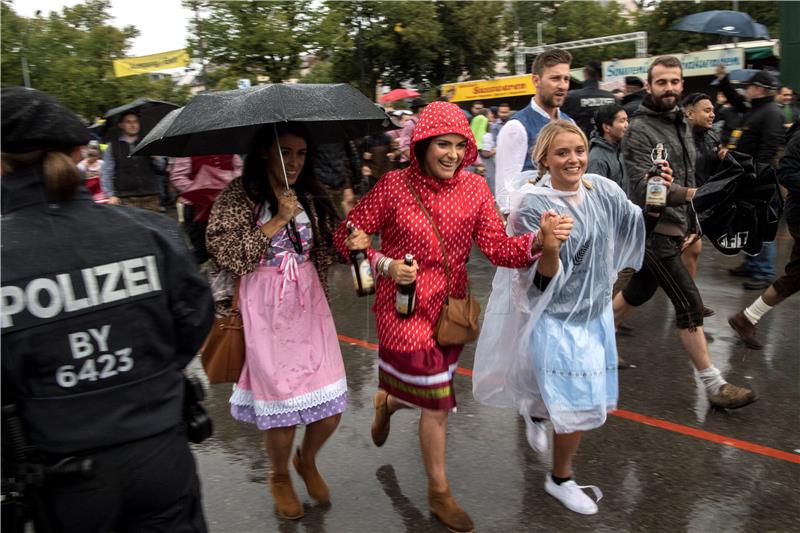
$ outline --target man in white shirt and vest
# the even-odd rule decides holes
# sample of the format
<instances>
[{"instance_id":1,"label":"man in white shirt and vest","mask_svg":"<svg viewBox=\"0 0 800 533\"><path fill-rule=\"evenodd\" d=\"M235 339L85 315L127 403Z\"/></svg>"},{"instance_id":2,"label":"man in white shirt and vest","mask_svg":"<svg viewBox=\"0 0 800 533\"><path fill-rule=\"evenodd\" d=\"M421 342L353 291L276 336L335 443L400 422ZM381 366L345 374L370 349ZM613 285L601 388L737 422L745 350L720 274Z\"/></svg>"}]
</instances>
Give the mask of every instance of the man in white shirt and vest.
<instances>
[{"instance_id":1,"label":"man in white shirt and vest","mask_svg":"<svg viewBox=\"0 0 800 533\"><path fill-rule=\"evenodd\" d=\"M555 49L547 49L534 60L532 67L532 80L537 92L529 105L517 112L501 129L497 139L495 193L495 199L502 213L507 215L510 210L510 199L504 181L523 171L535 170L536 164L532 161L531 154L540 130L552 120L562 119L574 122L570 117L559 111L569 90L571 54L565 50Z\"/></svg>"}]
</instances>

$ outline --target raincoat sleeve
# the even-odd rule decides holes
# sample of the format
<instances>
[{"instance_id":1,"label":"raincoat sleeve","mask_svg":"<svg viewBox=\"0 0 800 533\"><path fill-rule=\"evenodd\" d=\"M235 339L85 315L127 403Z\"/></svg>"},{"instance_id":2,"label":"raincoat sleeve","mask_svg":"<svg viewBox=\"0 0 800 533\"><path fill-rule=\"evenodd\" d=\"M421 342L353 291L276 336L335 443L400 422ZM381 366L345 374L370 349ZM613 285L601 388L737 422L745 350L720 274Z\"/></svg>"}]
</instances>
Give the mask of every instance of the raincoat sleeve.
<instances>
[{"instance_id":1,"label":"raincoat sleeve","mask_svg":"<svg viewBox=\"0 0 800 533\"><path fill-rule=\"evenodd\" d=\"M646 174L652 165L651 152L657 142L648 135L647 128L643 125L643 121L634 121L624 137L622 143L623 162L629 182L629 195L635 199L639 199L643 202L646 197L646 191L647 181ZM688 188L673 182L669 189L667 197L667 206L681 206L685 204Z\"/></svg>"},{"instance_id":2,"label":"raincoat sleeve","mask_svg":"<svg viewBox=\"0 0 800 533\"><path fill-rule=\"evenodd\" d=\"M508 236L505 231L503 222L495 206L494 199L487 185L482 180L481 185L483 198L473 232L473 238L492 264L510 268L519 268L528 266L541 254L540 250L533 254L532 247L537 232L523 232L517 236Z\"/></svg>"},{"instance_id":3,"label":"raincoat sleeve","mask_svg":"<svg viewBox=\"0 0 800 533\"><path fill-rule=\"evenodd\" d=\"M473 379L473 395L481 403L497 407L518 409L538 394L533 358L528 355L530 333L534 323L546 307L563 278L563 265L559 262L559 270L543 293L532 284L537 266L535 262L527 268L518 269L498 268L493 281L491 294L486 309L480 336L476 348ZM538 231L541 214L547 209L540 198L534 195L525 195L514 207L509 218L509 231L513 234L526 233L533 234Z\"/></svg>"},{"instance_id":4,"label":"raincoat sleeve","mask_svg":"<svg viewBox=\"0 0 800 533\"><path fill-rule=\"evenodd\" d=\"M271 239L264 234L256 223L252 207L247 198L241 183L241 179L236 179L229 184L218 197L212 209L206 234L207 248L219 267L230 271L238 276L242 276L254 270L258 262L270 245Z\"/></svg>"},{"instance_id":5,"label":"raincoat sleeve","mask_svg":"<svg viewBox=\"0 0 800 533\"><path fill-rule=\"evenodd\" d=\"M346 224L350 223L358 229L365 231L369 236L380 232L393 212L389 180L395 173L388 173L358 202L334 233L334 245L344 259L349 257L349 251L344 242L349 234ZM371 260L376 252L370 247L367 251L367 256Z\"/></svg>"}]
</instances>

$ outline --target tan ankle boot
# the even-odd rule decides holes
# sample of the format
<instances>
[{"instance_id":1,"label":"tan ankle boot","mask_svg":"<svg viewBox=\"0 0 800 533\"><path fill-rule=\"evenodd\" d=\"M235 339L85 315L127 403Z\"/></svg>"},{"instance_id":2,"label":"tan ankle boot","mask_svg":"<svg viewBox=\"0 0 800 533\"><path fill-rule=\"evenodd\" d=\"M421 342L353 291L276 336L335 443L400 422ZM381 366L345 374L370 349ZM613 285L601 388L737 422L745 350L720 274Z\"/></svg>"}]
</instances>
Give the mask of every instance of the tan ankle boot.
<instances>
[{"instance_id":1,"label":"tan ankle boot","mask_svg":"<svg viewBox=\"0 0 800 533\"><path fill-rule=\"evenodd\" d=\"M326 504L330 503L330 491L327 485L317 469L315 465L309 465L303 462L299 446L293 459L293 463L295 468L304 481L310 496L319 503Z\"/></svg>"},{"instance_id":2,"label":"tan ankle boot","mask_svg":"<svg viewBox=\"0 0 800 533\"><path fill-rule=\"evenodd\" d=\"M430 507L432 512L451 532L458 533L474 533L474 525L470 517L460 506L453 497L449 488L442 492L433 491L429 486L428 491L428 498Z\"/></svg>"},{"instance_id":3,"label":"tan ankle boot","mask_svg":"<svg viewBox=\"0 0 800 533\"><path fill-rule=\"evenodd\" d=\"M276 507L276 512L279 517L292 520L301 518L304 514L302 506L293 488L291 480L288 474L281 475L270 472L268 479L270 488Z\"/></svg>"}]
</instances>

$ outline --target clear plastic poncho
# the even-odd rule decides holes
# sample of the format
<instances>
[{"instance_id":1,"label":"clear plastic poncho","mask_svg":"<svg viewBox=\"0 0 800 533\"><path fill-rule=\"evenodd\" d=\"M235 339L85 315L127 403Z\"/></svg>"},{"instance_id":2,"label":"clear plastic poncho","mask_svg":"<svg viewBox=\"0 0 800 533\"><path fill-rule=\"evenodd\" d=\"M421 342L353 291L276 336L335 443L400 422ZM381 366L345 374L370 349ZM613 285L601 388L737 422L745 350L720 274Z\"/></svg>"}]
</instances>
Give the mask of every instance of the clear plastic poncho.
<instances>
[{"instance_id":1,"label":"clear plastic poncho","mask_svg":"<svg viewBox=\"0 0 800 533\"><path fill-rule=\"evenodd\" d=\"M557 434L597 428L605 422L607 411L615 409L618 395L616 342L612 308L612 288L620 270L629 267L639 270L644 257L645 227L641 208L630 202L616 183L598 175L584 174L582 186L575 192L558 191L551 187L549 174L533 185L536 172L524 172L509 183L512 205L508 228L510 234L517 235L538 230L542 213L550 209L570 215L574 220L573 231L561 247L559 270L543 293L532 282L539 262L526 269L497 269L476 350L472 392L477 400L491 406L517 409L521 413L550 419Z\"/></svg>"}]
</instances>

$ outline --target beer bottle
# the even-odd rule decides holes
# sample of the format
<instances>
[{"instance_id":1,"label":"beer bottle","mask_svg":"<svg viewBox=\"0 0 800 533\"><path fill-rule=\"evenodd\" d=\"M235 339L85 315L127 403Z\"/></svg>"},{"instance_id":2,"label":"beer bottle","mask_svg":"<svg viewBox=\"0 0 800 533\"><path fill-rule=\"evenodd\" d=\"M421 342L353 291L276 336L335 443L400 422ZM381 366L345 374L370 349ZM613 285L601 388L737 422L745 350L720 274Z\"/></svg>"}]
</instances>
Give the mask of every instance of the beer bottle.
<instances>
[{"instance_id":1,"label":"beer bottle","mask_svg":"<svg viewBox=\"0 0 800 533\"><path fill-rule=\"evenodd\" d=\"M647 177L645 209L648 214L656 215L660 215L666 205L668 187L666 182L661 178L662 166L666 161L666 155L663 143L658 143L651 154L653 165L648 171L646 177Z\"/></svg>"},{"instance_id":2,"label":"beer bottle","mask_svg":"<svg viewBox=\"0 0 800 533\"><path fill-rule=\"evenodd\" d=\"M413 314L415 307L416 299L415 295L416 289L416 280L406 285L397 284L396 291L396 298L395 305L398 315L402 318L408 318ZM414 257L410 254L405 254L404 263L409 266L413 266Z\"/></svg>"},{"instance_id":3,"label":"beer bottle","mask_svg":"<svg viewBox=\"0 0 800 533\"><path fill-rule=\"evenodd\" d=\"M364 250L350 250L351 271L356 292L360 296L366 296L375 292L375 282L367 256ZM348 224L349 233L352 234L356 229L352 224Z\"/></svg>"}]
</instances>

